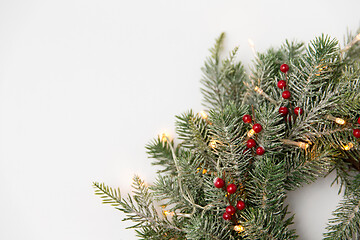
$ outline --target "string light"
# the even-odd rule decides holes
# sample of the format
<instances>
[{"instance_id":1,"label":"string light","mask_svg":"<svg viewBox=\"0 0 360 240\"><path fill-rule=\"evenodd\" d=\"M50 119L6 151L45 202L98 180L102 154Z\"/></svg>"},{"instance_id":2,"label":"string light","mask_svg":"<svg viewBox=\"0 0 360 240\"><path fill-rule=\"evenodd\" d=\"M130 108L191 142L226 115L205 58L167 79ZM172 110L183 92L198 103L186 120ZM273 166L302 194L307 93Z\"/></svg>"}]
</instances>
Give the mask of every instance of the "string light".
<instances>
[{"instance_id":1,"label":"string light","mask_svg":"<svg viewBox=\"0 0 360 240\"><path fill-rule=\"evenodd\" d=\"M248 137L252 137L255 133L255 132L252 128L247 134Z\"/></svg>"},{"instance_id":2,"label":"string light","mask_svg":"<svg viewBox=\"0 0 360 240\"><path fill-rule=\"evenodd\" d=\"M263 90L256 86L255 85L254 91L260 94L261 96L263 94Z\"/></svg>"},{"instance_id":3,"label":"string light","mask_svg":"<svg viewBox=\"0 0 360 240\"><path fill-rule=\"evenodd\" d=\"M167 210L163 210L164 215L167 216L174 216L175 213L173 212L171 212Z\"/></svg>"},{"instance_id":4,"label":"string light","mask_svg":"<svg viewBox=\"0 0 360 240\"><path fill-rule=\"evenodd\" d=\"M206 174L207 173L207 169L203 169L202 172L202 174ZM199 173L201 169L200 167L198 168L197 169L196 173Z\"/></svg>"},{"instance_id":5,"label":"string light","mask_svg":"<svg viewBox=\"0 0 360 240\"><path fill-rule=\"evenodd\" d=\"M336 118L335 122L338 124L343 125L347 122L346 121L340 118Z\"/></svg>"},{"instance_id":6,"label":"string light","mask_svg":"<svg viewBox=\"0 0 360 240\"><path fill-rule=\"evenodd\" d=\"M170 140L170 135L166 132L164 132L166 131L162 132L159 136L162 142L166 142L169 138Z\"/></svg>"},{"instance_id":7,"label":"string light","mask_svg":"<svg viewBox=\"0 0 360 240\"><path fill-rule=\"evenodd\" d=\"M209 146L213 149L215 149L217 146L217 142L214 140L212 140L209 144Z\"/></svg>"},{"instance_id":8,"label":"string light","mask_svg":"<svg viewBox=\"0 0 360 240\"><path fill-rule=\"evenodd\" d=\"M253 40L249 38L248 41L250 47L252 51L254 56L256 57L254 58L258 58L257 53L256 55L255 45L253 41L251 41Z\"/></svg>"},{"instance_id":9,"label":"string light","mask_svg":"<svg viewBox=\"0 0 360 240\"><path fill-rule=\"evenodd\" d=\"M205 120L209 117L208 116L205 111L200 111L199 114L201 117L202 118Z\"/></svg>"},{"instance_id":10,"label":"string light","mask_svg":"<svg viewBox=\"0 0 360 240\"><path fill-rule=\"evenodd\" d=\"M329 116L328 114L327 119L331 120L340 125L343 125L347 122L345 120L341 118L337 118L330 115Z\"/></svg>"},{"instance_id":11,"label":"string light","mask_svg":"<svg viewBox=\"0 0 360 240\"><path fill-rule=\"evenodd\" d=\"M309 146L309 144L302 142L298 142L298 146L303 149L306 150Z\"/></svg>"},{"instance_id":12,"label":"string light","mask_svg":"<svg viewBox=\"0 0 360 240\"><path fill-rule=\"evenodd\" d=\"M252 39L249 38L248 41L250 48L254 48L255 46L254 41L253 43Z\"/></svg>"},{"instance_id":13,"label":"string light","mask_svg":"<svg viewBox=\"0 0 360 240\"><path fill-rule=\"evenodd\" d=\"M234 228L235 231L241 233L239 232L243 232L245 230L243 226L239 225L235 225Z\"/></svg>"},{"instance_id":14,"label":"string light","mask_svg":"<svg viewBox=\"0 0 360 240\"><path fill-rule=\"evenodd\" d=\"M349 142L348 144L343 146L342 149L348 151L353 147L354 147L353 143Z\"/></svg>"},{"instance_id":15,"label":"string light","mask_svg":"<svg viewBox=\"0 0 360 240\"><path fill-rule=\"evenodd\" d=\"M296 146L301 148L305 150L310 146L308 143L300 142L298 142L286 139L283 139L281 140L284 144Z\"/></svg>"}]
</instances>

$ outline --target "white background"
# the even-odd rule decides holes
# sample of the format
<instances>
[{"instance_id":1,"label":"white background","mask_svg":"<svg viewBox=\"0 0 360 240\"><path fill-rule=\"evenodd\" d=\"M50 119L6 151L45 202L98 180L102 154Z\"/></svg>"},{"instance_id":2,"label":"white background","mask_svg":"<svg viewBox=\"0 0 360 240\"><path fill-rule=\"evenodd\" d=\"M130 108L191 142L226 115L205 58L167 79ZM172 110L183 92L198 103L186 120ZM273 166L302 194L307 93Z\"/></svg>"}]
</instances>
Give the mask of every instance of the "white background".
<instances>
[{"instance_id":1,"label":"white background","mask_svg":"<svg viewBox=\"0 0 360 240\"><path fill-rule=\"evenodd\" d=\"M359 25L360 1L309 1L171 0L104 1L86 0L34 1L0 0L0 118L1 122L0 165L0 240L62 240L135 239L133 231L124 229L128 224L121 222L122 213L102 204L99 198L93 194L92 181L98 181L121 187L124 195L128 192L133 174L138 174L150 183L154 178L156 169L150 165L145 153L144 145L164 129L173 134L175 115L190 109L201 111L200 77L202 65L215 38L224 30L227 34L225 52L239 44L240 52L239 59L249 66L253 57L248 44L248 37L254 41L259 52L271 46L279 46L286 38L307 41L324 32L341 39L348 28L355 31ZM337 188L329 189L330 177L290 194L289 201L297 215L296 226L302 238L307 240L320 239L326 223L338 201Z\"/></svg>"}]
</instances>

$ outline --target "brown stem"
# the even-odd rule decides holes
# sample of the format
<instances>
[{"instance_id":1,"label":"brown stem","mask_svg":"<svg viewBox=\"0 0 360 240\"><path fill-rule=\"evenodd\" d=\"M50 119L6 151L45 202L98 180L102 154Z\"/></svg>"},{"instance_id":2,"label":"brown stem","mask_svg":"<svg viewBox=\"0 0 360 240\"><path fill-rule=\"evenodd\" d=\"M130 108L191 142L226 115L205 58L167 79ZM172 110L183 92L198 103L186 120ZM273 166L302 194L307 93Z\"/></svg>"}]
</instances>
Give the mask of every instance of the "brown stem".
<instances>
[{"instance_id":1,"label":"brown stem","mask_svg":"<svg viewBox=\"0 0 360 240\"><path fill-rule=\"evenodd\" d=\"M223 188L226 193L227 201L228 199L229 205L231 205L232 206L229 193L227 191L227 187L225 175L225 169L223 173L224 174L223 177L225 180L225 184ZM231 219L234 223L236 226L237 222L237 219L234 213L232 216L231 214Z\"/></svg>"},{"instance_id":2,"label":"brown stem","mask_svg":"<svg viewBox=\"0 0 360 240\"><path fill-rule=\"evenodd\" d=\"M291 102L291 98L290 96L289 102L289 106L290 114L294 119L295 122L296 120L297 115L296 117L296 115L294 116L293 108ZM285 72L285 79L286 85L285 90L289 91L290 93L288 85L288 81L287 72Z\"/></svg>"}]
</instances>

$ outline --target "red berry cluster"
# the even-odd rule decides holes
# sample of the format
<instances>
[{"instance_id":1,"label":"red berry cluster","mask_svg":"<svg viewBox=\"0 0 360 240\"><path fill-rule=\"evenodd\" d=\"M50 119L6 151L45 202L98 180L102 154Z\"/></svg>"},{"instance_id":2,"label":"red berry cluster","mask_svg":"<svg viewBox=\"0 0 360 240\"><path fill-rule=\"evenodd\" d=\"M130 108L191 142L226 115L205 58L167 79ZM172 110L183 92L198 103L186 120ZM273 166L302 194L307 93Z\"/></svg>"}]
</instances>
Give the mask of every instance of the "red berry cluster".
<instances>
[{"instance_id":1,"label":"red berry cluster","mask_svg":"<svg viewBox=\"0 0 360 240\"><path fill-rule=\"evenodd\" d=\"M286 80L279 80L277 84L278 88L283 89L287 89L283 91L282 96L284 99L288 99L291 97L291 93L288 90L286 81L287 79L287 73L289 69L289 66L286 64L282 64L280 67L280 71L284 73L285 73L285 78ZM284 106L283 106L279 108L279 114L285 117L286 117L289 112L288 108ZM296 107L294 110L295 115L299 115L303 114L303 109L299 108L301 107Z\"/></svg>"},{"instance_id":2,"label":"red berry cluster","mask_svg":"<svg viewBox=\"0 0 360 240\"><path fill-rule=\"evenodd\" d=\"M262 131L262 127L261 124L257 123L255 123L252 128L252 130L256 133L260 133ZM249 139L246 145L248 149L250 149L256 146L256 141L253 139ZM244 123L251 123L252 121L252 117L249 115L244 115L243 118ZM258 147L256 150L256 154L259 155L263 155L265 153L265 149L262 147Z\"/></svg>"},{"instance_id":3,"label":"red berry cluster","mask_svg":"<svg viewBox=\"0 0 360 240\"><path fill-rule=\"evenodd\" d=\"M359 138L360 138L360 129L353 129L353 133L354 137ZM358 124L360 124L360 116L357 121Z\"/></svg>"},{"instance_id":4,"label":"red berry cluster","mask_svg":"<svg viewBox=\"0 0 360 240\"><path fill-rule=\"evenodd\" d=\"M233 215L236 213L236 209L240 210L240 211L244 209L245 207L245 203L242 201L241 200L237 201L236 208L233 205L232 207L231 203L229 199L229 206L227 206L223 215L223 219L226 220L231 220ZM224 180L220 178L216 178L214 181L214 184L216 188L225 188L225 182ZM228 194L232 194L236 193L237 189L236 185L234 184L229 184L226 188L226 190Z\"/></svg>"}]
</instances>

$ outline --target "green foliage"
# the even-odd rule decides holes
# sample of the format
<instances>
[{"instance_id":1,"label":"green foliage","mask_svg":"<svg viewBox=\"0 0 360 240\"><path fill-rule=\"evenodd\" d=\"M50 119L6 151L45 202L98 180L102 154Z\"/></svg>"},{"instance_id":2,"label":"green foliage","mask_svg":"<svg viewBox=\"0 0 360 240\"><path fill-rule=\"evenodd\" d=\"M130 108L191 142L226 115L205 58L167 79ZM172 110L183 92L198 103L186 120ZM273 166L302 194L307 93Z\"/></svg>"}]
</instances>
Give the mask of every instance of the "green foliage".
<instances>
[{"instance_id":1,"label":"green foliage","mask_svg":"<svg viewBox=\"0 0 360 240\"><path fill-rule=\"evenodd\" d=\"M287 213L287 209L285 208L277 214L270 212L264 210L260 208L255 209L250 209L244 213L244 220L242 224L246 230L243 234L243 239L254 240L252 239L265 240L273 239L282 240L287 240L296 239L297 237L294 230L291 230L287 227L292 224L293 218L286 218Z\"/></svg>"},{"instance_id":2,"label":"green foliage","mask_svg":"<svg viewBox=\"0 0 360 240\"><path fill-rule=\"evenodd\" d=\"M220 54L225 33L222 33L216 41L216 43L214 47L210 49L211 55L207 60L204 67L202 69L203 73L203 77L201 81L204 86L201 90L204 96L204 106L215 109L221 109L230 103L235 103L240 105L243 93L245 88L244 83L246 76L244 68L240 62L236 62L236 56L238 48L235 48L228 57L222 61L220 59Z\"/></svg>"},{"instance_id":3,"label":"green foliage","mask_svg":"<svg viewBox=\"0 0 360 240\"><path fill-rule=\"evenodd\" d=\"M290 229L293 219L284 203L288 191L294 190L334 171L336 175L334 182L340 182L339 192L344 190L344 198L334 213L334 218L330 220L325 239L358 239L360 235L360 191L358 187L360 183L360 144L352 134L352 128L360 128L355 123L360 116L360 44L348 39L346 48L340 49L338 41L325 35L316 38L308 44L287 41L279 48L273 48L257 54L250 75L246 74L243 65L236 61L237 47L224 59L220 58L224 34L220 34L203 69L203 84L204 104L208 109L209 116L205 119L191 110L176 117L176 130L179 142L156 138L145 147L153 165L162 166L154 183L149 187L138 177L134 176L133 193L125 199L121 197L119 189L113 189L103 184L94 183L95 193L103 198L103 203L111 204L126 215L125 219L135 223L134 227L140 239L257 239L261 240L278 239L297 239L296 231ZM235 206L238 200L244 200L247 208L234 214L231 221L222 220L222 215L229 204ZM224 178L225 184L235 183L238 189L235 194L226 194L225 189L216 189L213 182L216 177ZM252 115L253 123L260 123L264 129L259 133L249 135L252 125L243 122L242 117L246 114ZM287 89L293 94L287 101L281 97L282 90L275 86L280 79L287 79ZM280 106L286 106L290 112L290 116L282 117L278 111ZM285 62L291 67L287 75L279 71L279 66ZM258 144L255 149L246 149L246 143L250 137ZM301 107L304 112L299 117L294 114L294 107ZM265 149L265 155L256 155L256 149L260 146ZM337 117L346 120L346 124L340 125L334 122ZM233 226L241 224L243 231L236 232Z\"/></svg>"},{"instance_id":4,"label":"green foliage","mask_svg":"<svg viewBox=\"0 0 360 240\"><path fill-rule=\"evenodd\" d=\"M198 115L196 115L191 111L175 117L177 118L176 125L176 131L182 143L178 145L184 148L189 149L198 155L199 161L201 161L202 165L209 165L210 169L214 169L216 165L216 161L214 159L214 155L211 151L211 147L209 145L212 139L209 133L208 123Z\"/></svg>"},{"instance_id":5,"label":"green foliage","mask_svg":"<svg viewBox=\"0 0 360 240\"><path fill-rule=\"evenodd\" d=\"M170 145L174 146L174 142L172 141L169 143L168 141L163 141L158 137L149 143L146 147L149 158L154 159L151 164L163 167L163 169L159 170L158 169L158 173L168 173L172 175L176 175L176 169L173 158L171 150ZM177 148L177 153L175 154L178 154L179 148Z\"/></svg>"},{"instance_id":6,"label":"green foliage","mask_svg":"<svg viewBox=\"0 0 360 240\"><path fill-rule=\"evenodd\" d=\"M206 216L204 217L200 215L197 215L190 219L188 223L185 227L186 235L188 239L193 239L206 240L210 239L219 240L231 240L236 239L232 234L229 223L222 220L214 216Z\"/></svg>"},{"instance_id":7,"label":"green foliage","mask_svg":"<svg viewBox=\"0 0 360 240\"><path fill-rule=\"evenodd\" d=\"M115 189L111 188L112 187L107 186L103 183L94 182L93 185L93 186L95 189L95 194L100 196L101 197L104 204L110 204L113 206L119 206L121 203L121 195L120 190L119 188Z\"/></svg>"},{"instance_id":8,"label":"green foliage","mask_svg":"<svg viewBox=\"0 0 360 240\"><path fill-rule=\"evenodd\" d=\"M326 228L330 231L325 234L325 240L340 240L355 239L359 239L360 235L360 214L359 210L360 206L360 191L359 187L360 183L360 175L356 175L348 187L349 188L339 206L333 213L334 218L329 221L330 225Z\"/></svg>"},{"instance_id":9,"label":"green foliage","mask_svg":"<svg viewBox=\"0 0 360 240\"><path fill-rule=\"evenodd\" d=\"M234 104L230 104L220 111L214 111L210 112L209 121L213 123L209 126L211 135L216 144L216 148L212 149L216 160L216 170L219 174L224 170L230 179L242 182L249 165L250 157L243 153L245 149L243 142L244 140L244 131L246 131L246 127L242 120L242 116L246 113L248 109L243 107L239 109Z\"/></svg>"},{"instance_id":10,"label":"green foliage","mask_svg":"<svg viewBox=\"0 0 360 240\"><path fill-rule=\"evenodd\" d=\"M183 236L183 231L177 225L181 223L176 221L171 222L165 217L161 219L156 209L154 202L153 195L149 190L144 181L137 176L134 176L133 183L133 196L128 195L127 199L121 198L120 189L115 190L102 183L93 182L93 185L95 189L95 193L103 198L103 204L110 204L119 210L126 214L126 217L122 220L124 221L130 220L136 224L128 228L136 228L137 235L142 239L171 239L171 236Z\"/></svg>"}]
</instances>

